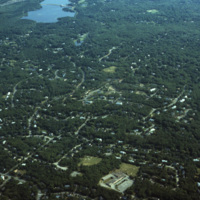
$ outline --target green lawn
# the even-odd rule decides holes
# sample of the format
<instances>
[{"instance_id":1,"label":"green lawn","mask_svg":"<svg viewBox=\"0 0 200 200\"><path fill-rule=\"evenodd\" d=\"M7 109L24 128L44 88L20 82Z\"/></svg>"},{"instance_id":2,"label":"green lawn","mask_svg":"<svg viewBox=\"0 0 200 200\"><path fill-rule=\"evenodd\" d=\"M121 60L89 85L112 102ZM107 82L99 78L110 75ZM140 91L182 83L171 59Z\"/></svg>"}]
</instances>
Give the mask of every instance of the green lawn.
<instances>
[{"instance_id":1,"label":"green lawn","mask_svg":"<svg viewBox=\"0 0 200 200\"><path fill-rule=\"evenodd\" d=\"M90 156L86 156L83 158L81 158L81 160L78 165L79 166L83 165L84 166L91 166L99 163L99 161L100 163L102 159L97 157Z\"/></svg>"},{"instance_id":2,"label":"green lawn","mask_svg":"<svg viewBox=\"0 0 200 200\"><path fill-rule=\"evenodd\" d=\"M139 167L136 166L131 164L122 163L120 166L120 169L116 170L119 171L126 173L127 175L135 177L137 174L139 170Z\"/></svg>"}]
</instances>

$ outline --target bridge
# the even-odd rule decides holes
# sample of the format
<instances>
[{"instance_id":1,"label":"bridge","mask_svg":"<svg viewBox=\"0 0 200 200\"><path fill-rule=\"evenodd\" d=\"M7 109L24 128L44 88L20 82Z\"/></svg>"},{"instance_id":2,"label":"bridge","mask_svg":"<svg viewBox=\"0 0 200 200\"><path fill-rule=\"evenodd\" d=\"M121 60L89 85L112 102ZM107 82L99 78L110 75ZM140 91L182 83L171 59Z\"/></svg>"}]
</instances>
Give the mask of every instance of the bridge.
<instances>
[{"instance_id":1,"label":"bridge","mask_svg":"<svg viewBox=\"0 0 200 200\"><path fill-rule=\"evenodd\" d=\"M43 5L50 5L62 7L68 7L68 5L60 4L40 4Z\"/></svg>"}]
</instances>

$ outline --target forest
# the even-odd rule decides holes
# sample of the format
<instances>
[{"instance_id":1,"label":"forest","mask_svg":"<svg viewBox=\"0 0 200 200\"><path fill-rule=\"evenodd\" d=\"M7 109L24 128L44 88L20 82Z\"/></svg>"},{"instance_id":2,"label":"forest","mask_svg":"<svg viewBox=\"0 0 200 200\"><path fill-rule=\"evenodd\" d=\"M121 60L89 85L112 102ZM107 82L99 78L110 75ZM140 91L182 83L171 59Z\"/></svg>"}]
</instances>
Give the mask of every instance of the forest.
<instances>
[{"instance_id":1,"label":"forest","mask_svg":"<svg viewBox=\"0 0 200 200\"><path fill-rule=\"evenodd\" d=\"M41 8L41 1L35 0L20 1L15 3L5 0L0 0L0 136L0 199L4 200L83 199L124 199L199 200L200 184L200 123L200 87L199 83L200 71L200 59L199 55L200 47L200 3L196 0L155 0L71 0L68 7L63 10L74 12L76 16L59 18L57 23L38 23L32 20L20 19L29 12ZM111 188L102 187L100 183L103 177L117 171L126 174L134 183L122 193ZM131 173L120 166L132 167Z\"/></svg>"}]
</instances>

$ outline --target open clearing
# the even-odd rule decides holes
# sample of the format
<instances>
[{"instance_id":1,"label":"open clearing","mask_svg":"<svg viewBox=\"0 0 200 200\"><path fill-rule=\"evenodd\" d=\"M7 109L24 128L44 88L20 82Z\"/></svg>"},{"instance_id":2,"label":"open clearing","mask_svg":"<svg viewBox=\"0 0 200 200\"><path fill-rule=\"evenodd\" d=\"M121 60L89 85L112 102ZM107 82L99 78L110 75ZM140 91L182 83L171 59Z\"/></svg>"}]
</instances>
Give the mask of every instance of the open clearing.
<instances>
[{"instance_id":1,"label":"open clearing","mask_svg":"<svg viewBox=\"0 0 200 200\"><path fill-rule=\"evenodd\" d=\"M116 93L116 91L114 87L112 86L108 86L107 88L107 92L106 90L105 95L109 95L115 93Z\"/></svg>"},{"instance_id":2,"label":"open clearing","mask_svg":"<svg viewBox=\"0 0 200 200\"><path fill-rule=\"evenodd\" d=\"M84 3L86 1L84 0L79 0L78 3L79 4Z\"/></svg>"},{"instance_id":3,"label":"open clearing","mask_svg":"<svg viewBox=\"0 0 200 200\"><path fill-rule=\"evenodd\" d=\"M73 171L70 175L72 177L82 176L82 173L81 173L77 171Z\"/></svg>"},{"instance_id":4,"label":"open clearing","mask_svg":"<svg viewBox=\"0 0 200 200\"><path fill-rule=\"evenodd\" d=\"M116 67L114 66L113 66L103 69L104 72L109 73L115 73L116 69Z\"/></svg>"},{"instance_id":5,"label":"open clearing","mask_svg":"<svg viewBox=\"0 0 200 200\"><path fill-rule=\"evenodd\" d=\"M155 14L159 12L159 11L155 9L150 9L152 10L147 10L148 14L149 13Z\"/></svg>"},{"instance_id":6,"label":"open clearing","mask_svg":"<svg viewBox=\"0 0 200 200\"><path fill-rule=\"evenodd\" d=\"M80 43L84 42L85 39L88 35L88 33L87 33L80 35L79 33L78 38L79 39L75 39L74 42L74 43L78 43L82 42Z\"/></svg>"},{"instance_id":7,"label":"open clearing","mask_svg":"<svg viewBox=\"0 0 200 200\"><path fill-rule=\"evenodd\" d=\"M83 158L81 158L81 160L79 164L77 165L79 166L83 165L84 166L91 166L99 163L99 161L100 163L102 159L97 157L90 156L86 156Z\"/></svg>"},{"instance_id":8,"label":"open clearing","mask_svg":"<svg viewBox=\"0 0 200 200\"><path fill-rule=\"evenodd\" d=\"M128 175L134 177L136 176L139 170L139 167L136 166L131 164L122 163L120 166L120 169L116 170L117 171L123 172Z\"/></svg>"},{"instance_id":9,"label":"open clearing","mask_svg":"<svg viewBox=\"0 0 200 200\"><path fill-rule=\"evenodd\" d=\"M141 91L136 91L137 96L138 95L142 95L147 96L147 94L145 92Z\"/></svg>"}]
</instances>

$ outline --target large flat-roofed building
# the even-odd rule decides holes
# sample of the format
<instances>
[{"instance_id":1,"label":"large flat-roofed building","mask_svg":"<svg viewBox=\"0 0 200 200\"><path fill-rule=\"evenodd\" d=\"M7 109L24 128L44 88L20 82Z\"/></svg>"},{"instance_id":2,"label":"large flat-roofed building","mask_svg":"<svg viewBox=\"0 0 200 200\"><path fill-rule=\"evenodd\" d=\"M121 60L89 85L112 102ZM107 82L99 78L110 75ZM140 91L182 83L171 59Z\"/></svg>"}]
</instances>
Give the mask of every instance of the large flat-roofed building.
<instances>
[{"instance_id":1,"label":"large flat-roofed building","mask_svg":"<svg viewBox=\"0 0 200 200\"><path fill-rule=\"evenodd\" d=\"M112 189L121 193L122 193L133 184L134 181L129 178L129 176L122 172L114 172L105 176L101 179L99 184L103 187L105 187L111 189Z\"/></svg>"}]
</instances>

